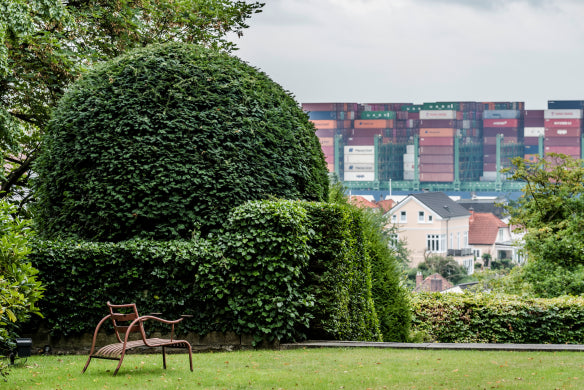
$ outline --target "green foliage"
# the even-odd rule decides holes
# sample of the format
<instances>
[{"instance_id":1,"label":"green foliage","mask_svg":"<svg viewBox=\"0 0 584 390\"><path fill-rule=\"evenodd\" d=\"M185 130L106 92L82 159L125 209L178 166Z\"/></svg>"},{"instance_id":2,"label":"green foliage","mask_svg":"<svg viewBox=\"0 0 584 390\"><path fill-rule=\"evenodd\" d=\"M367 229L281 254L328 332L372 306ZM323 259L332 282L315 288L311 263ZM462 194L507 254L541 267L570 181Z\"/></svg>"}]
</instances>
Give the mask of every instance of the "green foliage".
<instances>
[{"instance_id":1,"label":"green foliage","mask_svg":"<svg viewBox=\"0 0 584 390\"><path fill-rule=\"evenodd\" d=\"M461 283L467 279L468 275L465 267L460 265L451 257L447 257L435 255L431 255L415 268L410 269L408 272L408 278L410 286L415 286L415 280L417 272L421 272L424 278L433 274L438 273L454 285Z\"/></svg>"},{"instance_id":2,"label":"green foliage","mask_svg":"<svg viewBox=\"0 0 584 390\"><path fill-rule=\"evenodd\" d=\"M565 294L581 294L584 281L582 270L584 263L584 242L581 237L584 226L584 168L583 161L563 155L553 154L534 163L528 163L522 159L515 159L511 179L526 182L523 193L517 202L506 207L511 216L511 224L519 226L525 231L524 244L528 265L517 272L529 291L541 297L559 296Z\"/></svg>"},{"instance_id":3,"label":"green foliage","mask_svg":"<svg viewBox=\"0 0 584 390\"><path fill-rule=\"evenodd\" d=\"M31 314L40 314L36 304L42 296L43 289L36 279L37 270L31 266L27 259L29 253L28 240L31 234L29 221L19 219L13 216L15 208L4 201L0 201L0 350L9 348L12 339L16 337L18 330L17 326L30 318ZM0 375L5 371L0 364Z\"/></svg>"},{"instance_id":4,"label":"green foliage","mask_svg":"<svg viewBox=\"0 0 584 390\"><path fill-rule=\"evenodd\" d=\"M35 168L38 173L36 217L39 232L46 238L72 236L87 240L123 240L135 237L159 239L185 239L190 237L197 223L204 234L221 226L231 209L250 200L278 197L288 199L325 200L328 194L328 179L324 158L312 124L292 97L263 73L232 56L198 46L174 43L137 50L97 68L74 85L59 104L49 128L44 151Z\"/></svg>"},{"instance_id":5,"label":"green foliage","mask_svg":"<svg viewBox=\"0 0 584 390\"><path fill-rule=\"evenodd\" d=\"M415 294L412 302L414 331L429 335L435 342L450 343L526 343L543 344L547 343L562 344L582 344L584 340L584 299L580 297L561 297L548 299L538 298L520 298L516 296L487 294L455 294L421 293Z\"/></svg>"},{"instance_id":6,"label":"green foliage","mask_svg":"<svg viewBox=\"0 0 584 390\"><path fill-rule=\"evenodd\" d=\"M93 242L66 240L35 241L32 256L47 289L41 308L54 335L66 335L90 332L104 314L105 302L135 302L143 313L162 312L166 318L174 318L182 314L192 314L194 318L181 324L181 330L205 334L212 331L230 331L254 336L255 340L299 340L315 330L327 337L361 340L379 340L380 334L371 293L371 275L369 258L365 250L360 217L348 208L336 205L290 201L251 201L233 210L227 219L223 230L206 238L196 237L191 240L160 241L135 239L119 242Z\"/></svg>"},{"instance_id":7,"label":"green foliage","mask_svg":"<svg viewBox=\"0 0 584 390\"><path fill-rule=\"evenodd\" d=\"M116 0L85 1L37 0L2 0L0 4L0 119L0 143L5 171L0 171L0 196L27 203L29 169L42 146L39 142L55 105L70 83L95 64L119 55L129 50L150 44L174 41L188 42L230 51L236 49L235 44L225 36L231 33L241 36L249 18L263 7L263 3L231 0L142 0L138 1Z\"/></svg>"}]
</instances>

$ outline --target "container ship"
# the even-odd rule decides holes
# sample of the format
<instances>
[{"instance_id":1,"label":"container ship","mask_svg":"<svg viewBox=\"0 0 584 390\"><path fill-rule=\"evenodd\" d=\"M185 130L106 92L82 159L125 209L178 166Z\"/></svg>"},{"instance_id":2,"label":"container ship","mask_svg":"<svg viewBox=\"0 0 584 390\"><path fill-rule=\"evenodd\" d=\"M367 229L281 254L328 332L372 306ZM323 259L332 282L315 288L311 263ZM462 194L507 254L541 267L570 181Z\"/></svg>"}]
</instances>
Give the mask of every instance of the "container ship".
<instances>
[{"instance_id":1,"label":"container ship","mask_svg":"<svg viewBox=\"0 0 584 390\"><path fill-rule=\"evenodd\" d=\"M409 103L302 103L302 107L314 124L330 173L335 175L350 190L411 192L424 190L451 192L492 193L519 192L524 184L508 180L503 169L511 166L512 159L518 156L533 162L551 152L583 159L582 134L584 100L549 100L547 109L527 110L523 102L432 102L419 104Z\"/></svg>"}]
</instances>

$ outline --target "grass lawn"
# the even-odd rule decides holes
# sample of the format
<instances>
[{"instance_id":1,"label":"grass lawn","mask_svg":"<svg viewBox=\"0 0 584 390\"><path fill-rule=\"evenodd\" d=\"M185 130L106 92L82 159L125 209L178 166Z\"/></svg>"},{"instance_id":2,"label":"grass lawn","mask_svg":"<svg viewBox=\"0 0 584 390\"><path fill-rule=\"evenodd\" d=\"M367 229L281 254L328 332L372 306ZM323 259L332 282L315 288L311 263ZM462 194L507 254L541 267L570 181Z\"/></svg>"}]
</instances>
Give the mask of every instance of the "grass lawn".
<instances>
[{"instance_id":1,"label":"grass lawn","mask_svg":"<svg viewBox=\"0 0 584 390\"><path fill-rule=\"evenodd\" d=\"M576 352L443 351L379 349L368 348L336 349L329 348L279 351L250 351L203 353L194 353L194 372L189 371L187 354L173 354L168 357L168 370L163 370L161 354L127 355L117 377L111 375L118 361L93 359L85 374L80 374L87 357L81 356L34 356L25 361L18 358L5 383L0 383L0 388L13 389L277 389L536 389L584 389L584 354Z\"/></svg>"}]
</instances>

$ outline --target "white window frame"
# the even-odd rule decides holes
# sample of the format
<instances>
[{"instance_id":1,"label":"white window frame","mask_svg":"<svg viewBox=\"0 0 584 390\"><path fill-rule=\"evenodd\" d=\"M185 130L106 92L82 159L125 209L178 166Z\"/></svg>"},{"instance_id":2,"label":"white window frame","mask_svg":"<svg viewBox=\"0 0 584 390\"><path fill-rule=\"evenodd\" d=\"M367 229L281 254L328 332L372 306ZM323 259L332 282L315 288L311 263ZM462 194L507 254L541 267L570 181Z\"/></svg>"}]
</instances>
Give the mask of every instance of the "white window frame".
<instances>
[{"instance_id":1,"label":"white window frame","mask_svg":"<svg viewBox=\"0 0 584 390\"><path fill-rule=\"evenodd\" d=\"M444 252L443 248L444 248L445 235L443 234L427 234L426 236L427 250L432 253L440 253Z\"/></svg>"},{"instance_id":2,"label":"white window frame","mask_svg":"<svg viewBox=\"0 0 584 390\"><path fill-rule=\"evenodd\" d=\"M407 223L407 215L406 211L401 211L400 214L400 223Z\"/></svg>"},{"instance_id":3,"label":"white window frame","mask_svg":"<svg viewBox=\"0 0 584 390\"><path fill-rule=\"evenodd\" d=\"M418 211L418 223L425 223L425 212L423 211Z\"/></svg>"},{"instance_id":4,"label":"white window frame","mask_svg":"<svg viewBox=\"0 0 584 390\"><path fill-rule=\"evenodd\" d=\"M397 214L392 214L391 218L391 222L395 224L396 222L397 224Z\"/></svg>"}]
</instances>

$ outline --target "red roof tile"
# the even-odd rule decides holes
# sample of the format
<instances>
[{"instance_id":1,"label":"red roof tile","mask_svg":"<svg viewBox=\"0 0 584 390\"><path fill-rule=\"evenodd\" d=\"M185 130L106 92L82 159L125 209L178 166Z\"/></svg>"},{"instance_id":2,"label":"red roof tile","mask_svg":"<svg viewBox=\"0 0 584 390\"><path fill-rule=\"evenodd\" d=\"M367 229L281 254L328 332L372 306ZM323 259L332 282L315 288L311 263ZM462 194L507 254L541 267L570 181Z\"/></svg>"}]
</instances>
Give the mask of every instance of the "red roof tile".
<instances>
[{"instance_id":1,"label":"red roof tile","mask_svg":"<svg viewBox=\"0 0 584 390\"><path fill-rule=\"evenodd\" d=\"M387 200L382 200L377 202L377 205L382 209L383 213L385 213L389 211L396 203L396 202L391 199L385 199Z\"/></svg>"},{"instance_id":2,"label":"red roof tile","mask_svg":"<svg viewBox=\"0 0 584 390\"><path fill-rule=\"evenodd\" d=\"M349 202L354 205L360 208L378 208L378 205L373 202L372 202L361 196L358 196L354 195L349 197Z\"/></svg>"},{"instance_id":3,"label":"red roof tile","mask_svg":"<svg viewBox=\"0 0 584 390\"><path fill-rule=\"evenodd\" d=\"M507 227L507 225L492 213L479 213L473 212L469 221L469 244L474 245L490 245L495 244L500 227L501 228Z\"/></svg>"}]
</instances>

